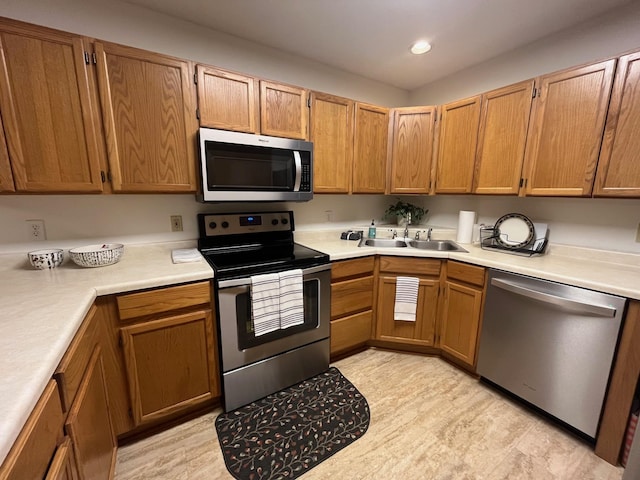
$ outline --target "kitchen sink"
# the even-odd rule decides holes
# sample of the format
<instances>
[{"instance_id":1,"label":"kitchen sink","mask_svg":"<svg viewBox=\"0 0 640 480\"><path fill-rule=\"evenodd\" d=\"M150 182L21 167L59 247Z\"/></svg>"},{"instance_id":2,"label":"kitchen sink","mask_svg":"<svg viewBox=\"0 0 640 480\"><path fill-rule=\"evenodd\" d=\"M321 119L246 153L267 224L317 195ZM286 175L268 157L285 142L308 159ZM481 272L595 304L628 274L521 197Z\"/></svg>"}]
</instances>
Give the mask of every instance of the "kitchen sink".
<instances>
[{"instance_id":1,"label":"kitchen sink","mask_svg":"<svg viewBox=\"0 0 640 480\"><path fill-rule=\"evenodd\" d=\"M362 239L358 246L361 247L374 247L395 248L410 247L424 250L441 251L447 251L468 252L451 240L409 240L407 241L399 239Z\"/></svg>"},{"instance_id":2,"label":"kitchen sink","mask_svg":"<svg viewBox=\"0 0 640 480\"><path fill-rule=\"evenodd\" d=\"M454 242L450 240L410 240L408 243L410 247L426 250L443 251L448 251L469 252L458 245Z\"/></svg>"},{"instance_id":3,"label":"kitchen sink","mask_svg":"<svg viewBox=\"0 0 640 480\"><path fill-rule=\"evenodd\" d=\"M402 247L407 247L407 243L403 240L389 239L362 239L358 246L361 247L365 246L376 247L391 247L395 248Z\"/></svg>"}]
</instances>

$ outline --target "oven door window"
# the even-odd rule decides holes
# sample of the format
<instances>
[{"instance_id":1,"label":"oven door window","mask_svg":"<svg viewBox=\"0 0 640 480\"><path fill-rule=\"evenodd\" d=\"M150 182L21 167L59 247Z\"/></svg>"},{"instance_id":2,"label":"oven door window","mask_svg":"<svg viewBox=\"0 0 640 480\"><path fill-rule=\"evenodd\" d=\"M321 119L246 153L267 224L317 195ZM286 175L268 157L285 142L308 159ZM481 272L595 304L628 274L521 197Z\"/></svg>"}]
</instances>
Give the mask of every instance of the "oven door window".
<instances>
[{"instance_id":1,"label":"oven door window","mask_svg":"<svg viewBox=\"0 0 640 480\"><path fill-rule=\"evenodd\" d=\"M291 150L254 146L229 144L207 141L205 147L207 182L209 190L238 191L292 191L294 188L296 172L294 156Z\"/></svg>"},{"instance_id":2,"label":"oven door window","mask_svg":"<svg viewBox=\"0 0 640 480\"><path fill-rule=\"evenodd\" d=\"M318 327L320 319L320 308L319 304L320 286L319 279L313 278L303 282L304 310L304 324L298 325L268 333L257 337L254 334L254 329L251 311L251 303L249 291L236 296L236 316L237 322L238 344L239 349L243 350L263 344L301 332L313 329Z\"/></svg>"}]
</instances>

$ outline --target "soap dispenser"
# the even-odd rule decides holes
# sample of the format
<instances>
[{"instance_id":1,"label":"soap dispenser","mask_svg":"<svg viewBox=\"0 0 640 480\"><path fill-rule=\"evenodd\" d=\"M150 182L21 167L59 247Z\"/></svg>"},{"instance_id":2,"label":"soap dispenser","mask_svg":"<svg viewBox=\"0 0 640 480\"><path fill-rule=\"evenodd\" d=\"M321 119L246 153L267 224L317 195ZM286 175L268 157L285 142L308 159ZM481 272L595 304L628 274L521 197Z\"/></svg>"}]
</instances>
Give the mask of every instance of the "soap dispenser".
<instances>
[{"instance_id":1,"label":"soap dispenser","mask_svg":"<svg viewBox=\"0 0 640 480\"><path fill-rule=\"evenodd\" d=\"M373 218L370 226L368 230L368 237L371 238L375 238L376 236L376 229L374 221L374 219Z\"/></svg>"}]
</instances>

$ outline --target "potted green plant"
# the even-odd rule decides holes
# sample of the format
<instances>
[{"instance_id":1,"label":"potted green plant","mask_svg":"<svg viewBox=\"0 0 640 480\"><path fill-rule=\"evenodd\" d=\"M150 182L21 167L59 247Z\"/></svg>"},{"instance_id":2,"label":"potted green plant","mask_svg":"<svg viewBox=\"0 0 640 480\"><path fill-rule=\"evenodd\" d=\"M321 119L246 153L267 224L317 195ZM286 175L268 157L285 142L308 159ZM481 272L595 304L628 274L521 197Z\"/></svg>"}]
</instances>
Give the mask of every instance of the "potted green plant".
<instances>
[{"instance_id":1,"label":"potted green plant","mask_svg":"<svg viewBox=\"0 0 640 480\"><path fill-rule=\"evenodd\" d=\"M399 200L394 204L390 205L385 212L385 218L392 217L390 218L396 217L398 225L404 226L412 223L417 224L429 211L407 202Z\"/></svg>"}]
</instances>

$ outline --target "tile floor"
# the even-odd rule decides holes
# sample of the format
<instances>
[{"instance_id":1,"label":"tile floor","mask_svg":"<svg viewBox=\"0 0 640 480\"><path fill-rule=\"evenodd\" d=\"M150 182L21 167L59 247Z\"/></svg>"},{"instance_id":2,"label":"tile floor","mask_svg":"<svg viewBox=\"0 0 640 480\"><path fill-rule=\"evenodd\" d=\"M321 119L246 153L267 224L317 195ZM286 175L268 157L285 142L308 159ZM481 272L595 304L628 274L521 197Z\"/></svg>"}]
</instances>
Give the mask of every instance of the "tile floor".
<instances>
[{"instance_id":1,"label":"tile floor","mask_svg":"<svg viewBox=\"0 0 640 480\"><path fill-rule=\"evenodd\" d=\"M439 358L370 349L333 364L367 397L371 412L371 425L363 437L305 474L304 479L437 479L466 480L475 479L590 480L620 480L623 470L607 463L596 456L590 446L553 424L499 394ZM171 429L119 449L115 480L170 479L233 479L226 470L217 439L214 422L220 409Z\"/></svg>"}]
</instances>

